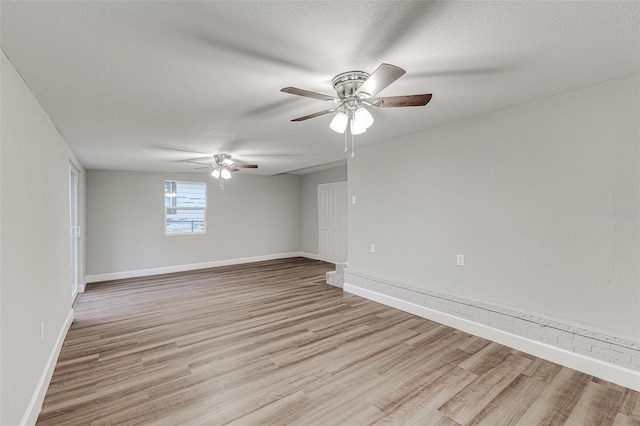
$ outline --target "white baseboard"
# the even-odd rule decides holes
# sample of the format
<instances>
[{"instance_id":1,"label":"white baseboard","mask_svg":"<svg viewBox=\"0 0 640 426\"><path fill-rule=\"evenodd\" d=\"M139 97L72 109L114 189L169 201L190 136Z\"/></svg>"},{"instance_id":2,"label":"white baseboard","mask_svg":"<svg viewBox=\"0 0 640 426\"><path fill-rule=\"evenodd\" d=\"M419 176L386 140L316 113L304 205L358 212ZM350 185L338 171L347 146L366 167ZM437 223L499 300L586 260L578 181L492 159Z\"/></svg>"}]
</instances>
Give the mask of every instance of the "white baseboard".
<instances>
[{"instance_id":1,"label":"white baseboard","mask_svg":"<svg viewBox=\"0 0 640 426\"><path fill-rule=\"evenodd\" d=\"M71 308L62 326L40 378L27 408L20 423L20 426L35 425L39 414L50 382L66 335L73 321L74 312Z\"/></svg>"},{"instance_id":2,"label":"white baseboard","mask_svg":"<svg viewBox=\"0 0 640 426\"><path fill-rule=\"evenodd\" d=\"M86 275L84 283L90 283L147 276L189 271L203 269L247 263L288 258L293 257L306 257L312 259L317 259L314 254L303 252L289 252L282 253L241 258L214 261L199 263L154 268L138 270ZM84 292L84 284L82 289Z\"/></svg>"},{"instance_id":3,"label":"white baseboard","mask_svg":"<svg viewBox=\"0 0 640 426\"><path fill-rule=\"evenodd\" d=\"M318 260L323 261L328 263L332 263L337 265L340 264L345 264L348 262L336 262L329 260L323 260L319 254L307 252L299 252L299 256L305 257L314 260Z\"/></svg>"},{"instance_id":4,"label":"white baseboard","mask_svg":"<svg viewBox=\"0 0 640 426\"><path fill-rule=\"evenodd\" d=\"M410 302L350 284L345 283L343 289L347 292L451 327L504 345L555 363L589 374L640 392L640 374L636 371L608 363L537 341L503 331L495 328Z\"/></svg>"}]
</instances>

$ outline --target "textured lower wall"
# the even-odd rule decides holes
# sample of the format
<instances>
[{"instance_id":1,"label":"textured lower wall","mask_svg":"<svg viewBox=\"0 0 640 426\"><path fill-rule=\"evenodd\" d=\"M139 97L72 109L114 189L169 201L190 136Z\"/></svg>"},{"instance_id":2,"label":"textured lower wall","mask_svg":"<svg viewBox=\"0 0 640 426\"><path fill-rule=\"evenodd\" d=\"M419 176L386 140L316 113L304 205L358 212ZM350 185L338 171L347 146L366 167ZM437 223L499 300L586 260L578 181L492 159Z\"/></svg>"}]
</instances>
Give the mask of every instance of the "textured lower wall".
<instances>
[{"instance_id":1,"label":"textured lower wall","mask_svg":"<svg viewBox=\"0 0 640 426\"><path fill-rule=\"evenodd\" d=\"M343 288L344 280L344 272L346 267L346 263L342 263L340 264L336 264L336 268L335 271L331 271L326 273L326 281L327 283L336 287Z\"/></svg>"},{"instance_id":2,"label":"textured lower wall","mask_svg":"<svg viewBox=\"0 0 640 426\"><path fill-rule=\"evenodd\" d=\"M617 335L600 330L596 330L580 325L566 323L555 319L518 311L509 308L430 291L423 289L375 278L347 269L345 273L345 283L409 302L456 317L458 317L521 337L540 342L571 352L631 370L640 372L640 341L629 336Z\"/></svg>"}]
</instances>

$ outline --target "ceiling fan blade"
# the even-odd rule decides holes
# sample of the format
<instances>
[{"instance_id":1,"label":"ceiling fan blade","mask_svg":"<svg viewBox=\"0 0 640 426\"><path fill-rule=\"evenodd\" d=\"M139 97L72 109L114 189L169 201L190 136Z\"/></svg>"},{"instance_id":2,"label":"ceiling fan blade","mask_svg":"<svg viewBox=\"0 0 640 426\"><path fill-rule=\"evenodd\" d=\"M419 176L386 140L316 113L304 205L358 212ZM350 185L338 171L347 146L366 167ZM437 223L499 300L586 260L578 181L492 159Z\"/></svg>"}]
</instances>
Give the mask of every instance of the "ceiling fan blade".
<instances>
[{"instance_id":1,"label":"ceiling fan blade","mask_svg":"<svg viewBox=\"0 0 640 426\"><path fill-rule=\"evenodd\" d=\"M197 164L204 165L211 167L214 165L211 163L202 162L193 160L185 160L183 161L189 163L193 164Z\"/></svg>"},{"instance_id":2,"label":"ceiling fan blade","mask_svg":"<svg viewBox=\"0 0 640 426\"><path fill-rule=\"evenodd\" d=\"M187 159L185 160L179 160L182 161L187 162L191 162L195 161L196 162L205 160L212 161L213 161L213 156L211 155L207 156L201 157Z\"/></svg>"},{"instance_id":3,"label":"ceiling fan blade","mask_svg":"<svg viewBox=\"0 0 640 426\"><path fill-rule=\"evenodd\" d=\"M190 149L185 149L173 147L157 145L152 145L149 147L162 150L176 152L181 152L188 153L196 155L205 155L205 153L204 153Z\"/></svg>"},{"instance_id":4,"label":"ceiling fan blade","mask_svg":"<svg viewBox=\"0 0 640 426\"><path fill-rule=\"evenodd\" d=\"M334 112L338 109L336 108L334 109L326 110L318 112L304 116L293 119L290 121L302 121L320 116Z\"/></svg>"},{"instance_id":5,"label":"ceiling fan blade","mask_svg":"<svg viewBox=\"0 0 640 426\"><path fill-rule=\"evenodd\" d=\"M241 168L246 168L257 169L258 167L258 165L252 164L237 164L237 163L232 166L232 167Z\"/></svg>"},{"instance_id":6,"label":"ceiling fan blade","mask_svg":"<svg viewBox=\"0 0 640 426\"><path fill-rule=\"evenodd\" d=\"M280 90L283 92L300 96L312 98L326 101L337 102L341 101L335 97L301 89L293 87L287 87Z\"/></svg>"},{"instance_id":7,"label":"ceiling fan blade","mask_svg":"<svg viewBox=\"0 0 640 426\"><path fill-rule=\"evenodd\" d=\"M198 167L194 168L195 170L204 169L208 169L212 167L213 166L209 166L205 167Z\"/></svg>"},{"instance_id":8,"label":"ceiling fan blade","mask_svg":"<svg viewBox=\"0 0 640 426\"><path fill-rule=\"evenodd\" d=\"M355 94L365 93L369 95L369 97L375 97L378 93L391 84L403 75L405 74L405 70L396 66L385 63L381 64L357 90Z\"/></svg>"},{"instance_id":9,"label":"ceiling fan blade","mask_svg":"<svg viewBox=\"0 0 640 426\"><path fill-rule=\"evenodd\" d=\"M373 99L370 103L374 106L384 108L404 107L419 106L423 106L427 104L432 98L432 94L419 94L415 95L398 96L386 97L381 97Z\"/></svg>"}]
</instances>

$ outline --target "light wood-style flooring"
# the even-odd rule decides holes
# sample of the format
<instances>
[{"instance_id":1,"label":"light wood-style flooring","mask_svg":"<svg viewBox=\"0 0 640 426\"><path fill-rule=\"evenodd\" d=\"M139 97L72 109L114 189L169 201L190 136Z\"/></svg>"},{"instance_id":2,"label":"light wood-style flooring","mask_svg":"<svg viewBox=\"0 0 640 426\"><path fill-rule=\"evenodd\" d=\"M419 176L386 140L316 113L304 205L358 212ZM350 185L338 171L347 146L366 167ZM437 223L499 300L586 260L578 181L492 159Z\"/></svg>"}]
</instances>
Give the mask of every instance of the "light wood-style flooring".
<instances>
[{"instance_id":1,"label":"light wood-style flooring","mask_svg":"<svg viewBox=\"0 0 640 426\"><path fill-rule=\"evenodd\" d=\"M77 302L76 315L61 352L37 425L221 425L331 425L404 424L423 425L640 425L640 394L635 392L457 330L351 295L326 284L323 276L333 265L302 258L295 258L90 285Z\"/></svg>"}]
</instances>

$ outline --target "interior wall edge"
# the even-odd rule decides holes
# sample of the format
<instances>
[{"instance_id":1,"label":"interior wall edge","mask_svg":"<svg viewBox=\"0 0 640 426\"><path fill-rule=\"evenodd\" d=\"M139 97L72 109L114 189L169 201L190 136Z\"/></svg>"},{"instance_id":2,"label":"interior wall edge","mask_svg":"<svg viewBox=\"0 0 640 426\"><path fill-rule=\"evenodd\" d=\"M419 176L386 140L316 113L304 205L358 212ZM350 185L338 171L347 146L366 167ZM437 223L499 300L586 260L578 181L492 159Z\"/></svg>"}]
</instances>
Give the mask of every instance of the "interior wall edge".
<instances>
[{"instance_id":1,"label":"interior wall edge","mask_svg":"<svg viewBox=\"0 0 640 426\"><path fill-rule=\"evenodd\" d=\"M19 426L35 425L39 414L57 362L64 341L74 318L74 310L70 309L64 322L59 332L58 336L43 370L37 385L21 421Z\"/></svg>"},{"instance_id":2,"label":"interior wall edge","mask_svg":"<svg viewBox=\"0 0 640 426\"><path fill-rule=\"evenodd\" d=\"M303 251L299 252L299 254L300 256L314 260L321 260L319 254L315 253L305 252L306 251Z\"/></svg>"},{"instance_id":3,"label":"interior wall edge","mask_svg":"<svg viewBox=\"0 0 640 426\"><path fill-rule=\"evenodd\" d=\"M513 311L508 314L500 312L498 306L493 309L484 302L468 300L463 301L442 298L419 289L359 274L347 269L345 273L344 291L466 332L600 378L640 392L640 343L632 337L624 338L618 336L604 335L602 331L591 331L585 328L577 329L574 325L564 324L564 328L558 328L557 319L533 318L530 314Z\"/></svg>"},{"instance_id":4,"label":"interior wall edge","mask_svg":"<svg viewBox=\"0 0 640 426\"><path fill-rule=\"evenodd\" d=\"M296 257L306 257L311 259L318 260L314 254L302 252L286 252L266 255L220 260L206 262L145 269L86 275L82 289L83 292L86 284L121 279L135 278L147 276L204 269L248 263Z\"/></svg>"}]
</instances>

